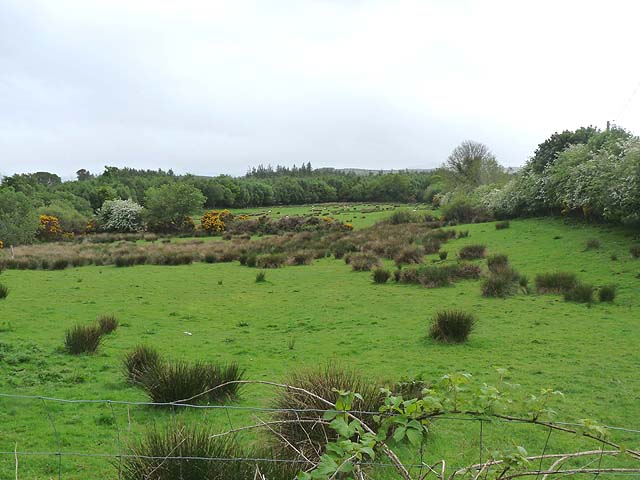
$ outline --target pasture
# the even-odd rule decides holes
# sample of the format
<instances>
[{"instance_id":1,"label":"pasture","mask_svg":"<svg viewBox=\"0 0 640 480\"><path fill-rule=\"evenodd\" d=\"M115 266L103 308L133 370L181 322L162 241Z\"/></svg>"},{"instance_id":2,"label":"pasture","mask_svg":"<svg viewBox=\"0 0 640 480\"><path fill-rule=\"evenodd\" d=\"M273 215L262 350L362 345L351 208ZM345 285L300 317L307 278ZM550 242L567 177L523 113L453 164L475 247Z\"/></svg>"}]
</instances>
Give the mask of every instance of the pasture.
<instances>
[{"instance_id":1,"label":"pasture","mask_svg":"<svg viewBox=\"0 0 640 480\"><path fill-rule=\"evenodd\" d=\"M0 393L75 399L147 400L146 393L126 382L121 366L124 354L140 343L151 345L171 359L238 362L248 379L283 381L291 371L332 361L357 369L367 377L386 384L417 378L429 381L455 371L470 372L478 383L494 381L493 366L509 367L511 380L526 392L548 387L562 391L567 398L558 407L561 421L594 418L605 424L640 428L640 296L640 261L628 255L636 234L623 228L572 223L557 219L512 220L508 229L495 229L495 222L455 226L469 231L469 237L450 240L444 247L451 261L462 247L479 243L487 246L487 254L506 253L512 266L532 280L539 273L565 271L594 286L617 285L615 302L576 303L564 301L560 294L519 293L502 299L481 296L481 279L464 280L440 289L397 283L373 284L370 272L354 272L342 259L320 258L307 265L267 269L265 282L255 282L257 269L233 263L197 263L177 266L139 265L129 268L92 265L58 271L6 270L0 277L10 293L0 304ZM210 422L220 430L253 421L251 411L168 411L141 406L66 404L29 399L0 398L0 451L116 453L147 426L174 421ZM92 355L71 356L62 350L66 328L112 313L121 322ZM426 336L434 313L448 307L474 312L478 323L465 344L441 344ZM476 459L477 440L462 427L440 424L427 451L430 461L446 455L461 462ZM64 457L61 462L62 479L117 478L117 462L110 458ZM39 479L58 478L57 456L20 456L20 478ZM364 214L362 208L329 206L321 210L362 229L390 214L383 207ZM246 386L234 406L269 406L274 392L266 386ZM300 215L311 207L273 208L270 215ZM1 455L0 472L14 472L14 455ZM640 435L621 438L637 448ZM437 253L424 257L427 264L440 262ZM598 248L587 248L587 241L597 239ZM244 442L255 442L254 434L242 436ZM486 272L486 260L473 260ZM502 436L498 427L487 435Z\"/></svg>"}]
</instances>

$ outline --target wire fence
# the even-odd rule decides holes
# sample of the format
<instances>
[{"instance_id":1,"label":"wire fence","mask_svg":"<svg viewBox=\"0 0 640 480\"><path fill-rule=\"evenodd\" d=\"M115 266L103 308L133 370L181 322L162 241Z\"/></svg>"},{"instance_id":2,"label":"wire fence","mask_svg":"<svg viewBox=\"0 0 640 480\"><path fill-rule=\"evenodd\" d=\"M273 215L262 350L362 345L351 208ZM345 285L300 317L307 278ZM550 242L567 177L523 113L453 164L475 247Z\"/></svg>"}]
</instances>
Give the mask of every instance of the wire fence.
<instances>
[{"instance_id":1,"label":"wire fence","mask_svg":"<svg viewBox=\"0 0 640 480\"><path fill-rule=\"evenodd\" d=\"M236 428L231 414L236 415L236 420L246 414L274 415L280 413L311 414L321 415L328 412L345 413L339 410L308 408L293 408L289 409L239 405L207 405L184 403L166 403L104 399L66 399L54 397L0 393L0 411L4 402L17 402L19 411L27 404L38 405L43 409L43 418L51 429L47 440L40 438L38 443L46 443L51 448L43 449L21 449L17 445L29 442L4 425L0 428L0 458L9 459L0 465L0 478L11 478L1 472L10 463L15 464L15 479L19 478L20 458L49 457L55 459L54 471L49 471L50 478L76 478L73 473L63 471L63 458L108 460L115 466L114 478L122 479L122 461L129 459L139 459L167 461L246 462L253 464L299 464L301 469L310 462L301 458L276 458L264 456L237 456L231 457L179 455L173 454L160 456L139 454L128 451L129 441L144 431L134 432L132 426L131 407L140 408L153 417L138 424L142 428L156 416L163 416L153 407L168 407L173 419L181 411L210 412L221 412L218 422L224 431L242 431L244 427ZM481 463L487 460L491 446L495 448L496 438L504 442L504 431L496 432L496 426L502 430L507 424L512 427L519 424L525 429L538 429L542 427L524 420L473 416L442 416L432 418L433 423L450 422L468 425L457 433L474 439L472 448L466 443L465 452L459 456L466 458L454 471L476 462ZM68 447L74 444L69 439L75 436L76 428L72 421L69 429L69 418L63 419L59 408L70 407L74 418L81 416L77 409L81 406L106 408L109 413L103 420L102 426L112 427L115 451L78 451ZM536 436L525 432L528 441L544 455L551 451L550 441L554 427L578 429L584 426L579 423L557 421L547 423L548 432ZM602 425L607 431L620 436L621 442L635 442L640 446L640 429L607 425ZM640 478L640 473L621 467L616 471L600 472L595 475L619 476ZM394 468L392 462L380 461L362 462L363 467ZM408 469L425 467L424 461L418 462L414 460L405 464ZM374 411L350 410L349 413L356 415L380 415ZM433 455L443 453L446 449L435 445L429 445ZM99 438L104 432L96 427L93 433ZM125 408L126 412L116 413L116 408ZM248 425L248 430L261 425ZM471 449L476 449L475 456L470 453ZM126 424L121 417L126 413ZM75 462L71 469L78 467Z\"/></svg>"}]
</instances>

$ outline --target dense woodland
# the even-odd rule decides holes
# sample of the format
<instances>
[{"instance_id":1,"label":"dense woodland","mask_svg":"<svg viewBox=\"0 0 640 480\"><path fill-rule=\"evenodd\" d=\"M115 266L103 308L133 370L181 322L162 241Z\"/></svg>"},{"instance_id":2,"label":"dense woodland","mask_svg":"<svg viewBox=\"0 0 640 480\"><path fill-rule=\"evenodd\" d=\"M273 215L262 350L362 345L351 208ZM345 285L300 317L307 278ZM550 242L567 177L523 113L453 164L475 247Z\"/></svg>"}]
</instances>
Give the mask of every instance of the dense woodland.
<instances>
[{"instance_id":1,"label":"dense woodland","mask_svg":"<svg viewBox=\"0 0 640 480\"><path fill-rule=\"evenodd\" d=\"M108 167L98 175L81 168L75 181L64 181L57 175L47 171L3 177L0 187L0 239L5 245L52 239L64 234L78 234L95 231L133 231L143 229L161 232L174 232L196 228L189 216L213 209L342 202L432 203L451 219L462 222L488 216L503 218L531 215L576 214L595 219L633 224L640 222L640 139L622 128L614 127L604 131L591 127L556 133L540 144L523 169L514 175L508 175L486 145L467 140L458 146L439 169L429 172L372 173L361 175L330 169L313 169L310 163L292 167L260 165L241 177L176 175L171 171Z\"/></svg>"}]
</instances>

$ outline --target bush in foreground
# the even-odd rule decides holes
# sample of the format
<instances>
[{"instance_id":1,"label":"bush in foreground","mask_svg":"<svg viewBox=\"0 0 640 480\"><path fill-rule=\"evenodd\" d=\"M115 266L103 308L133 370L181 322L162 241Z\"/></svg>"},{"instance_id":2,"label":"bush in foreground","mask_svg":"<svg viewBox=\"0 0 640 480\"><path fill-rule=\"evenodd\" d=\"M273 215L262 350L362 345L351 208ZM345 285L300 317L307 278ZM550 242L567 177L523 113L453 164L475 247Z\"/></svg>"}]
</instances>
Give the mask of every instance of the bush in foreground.
<instances>
[{"instance_id":1,"label":"bush in foreground","mask_svg":"<svg viewBox=\"0 0 640 480\"><path fill-rule=\"evenodd\" d=\"M111 333L117 329L118 325L118 321L115 315L109 314L100 315L97 320L98 326L102 334L107 334Z\"/></svg>"},{"instance_id":2,"label":"bush in foreground","mask_svg":"<svg viewBox=\"0 0 640 480\"><path fill-rule=\"evenodd\" d=\"M485 255L486 250L486 246L481 244L471 244L473 245L468 245L464 247L460 250L458 254L459 258L467 260L471 260L483 258Z\"/></svg>"},{"instance_id":3,"label":"bush in foreground","mask_svg":"<svg viewBox=\"0 0 640 480\"><path fill-rule=\"evenodd\" d=\"M102 332L98 325L77 325L67 330L65 338L65 348L68 353L75 355L85 353L91 353L96 351L102 339Z\"/></svg>"},{"instance_id":4,"label":"bush in foreground","mask_svg":"<svg viewBox=\"0 0 640 480\"><path fill-rule=\"evenodd\" d=\"M9 289L6 285L2 284L0 284L0 299L3 299L7 297L9 293Z\"/></svg>"},{"instance_id":5,"label":"bush in foreground","mask_svg":"<svg viewBox=\"0 0 640 480\"><path fill-rule=\"evenodd\" d=\"M460 310L444 310L436 313L434 317L429 333L430 337L441 342L452 343L461 343L466 341L474 326L476 321L475 317L471 314Z\"/></svg>"},{"instance_id":6,"label":"bush in foreground","mask_svg":"<svg viewBox=\"0 0 640 480\"><path fill-rule=\"evenodd\" d=\"M617 290L617 285L605 285L600 288L598 292L598 297L601 302L613 302L616 296Z\"/></svg>"},{"instance_id":7,"label":"bush in foreground","mask_svg":"<svg viewBox=\"0 0 640 480\"><path fill-rule=\"evenodd\" d=\"M283 437L281 448L283 454L290 455L290 449L286 441L298 448L310 458L316 458L328 441L336 438L336 432L319 421L323 418L323 412L310 410L327 410L327 404L302 392L291 389L283 389L278 391L273 407L282 410L274 413L275 420L286 422L277 426L277 433ZM292 373L284 383L306 390L333 403L339 398L336 390L341 390L361 393L363 400L355 400L353 410L368 412L377 412L383 400L379 385L369 381L353 370L343 368L333 363L329 363L325 366L302 370ZM355 414L369 425L373 425L373 416L366 414ZM301 419L302 423L293 421Z\"/></svg>"},{"instance_id":8,"label":"bush in foreground","mask_svg":"<svg viewBox=\"0 0 640 480\"><path fill-rule=\"evenodd\" d=\"M150 369L155 368L162 362L162 358L159 352L153 348L142 345L138 345L131 351L126 354L123 363L124 370L126 375L129 380L135 383L140 382L144 376Z\"/></svg>"},{"instance_id":9,"label":"bush in foreground","mask_svg":"<svg viewBox=\"0 0 640 480\"><path fill-rule=\"evenodd\" d=\"M301 467L298 463L270 461L227 461L214 459L255 458L272 458L269 452L250 451L242 448L231 436L215 437L216 431L209 425L198 423L187 425L180 422L173 422L162 428L155 426L151 427L134 442L129 445L129 450L122 464L122 479L127 480L151 479L156 480L229 480L258 478L255 472L260 471L260 477L272 480L294 479ZM191 457L187 459L178 457Z\"/></svg>"},{"instance_id":10,"label":"bush in foreground","mask_svg":"<svg viewBox=\"0 0 640 480\"><path fill-rule=\"evenodd\" d=\"M190 363L182 361L174 362L160 362L148 370L142 378L142 384L152 401L158 403L188 403L221 402L232 400L236 398L240 387L239 383L232 383L219 388L215 388L229 382L242 380L244 370L234 363L223 365L201 362Z\"/></svg>"},{"instance_id":11,"label":"bush in foreground","mask_svg":"<svg viewBox=\"0 0 640 480\"><path fill-rule=\"evenodd\" d=\"M255 282L257 283L261 283L266 281L266 272L262 271L261 271L256 274Z\"/></svg>"},{"instance_id":12,"label":"bush in foreground","mask_svg":"<svg viewBox=\"0 0 640 480\"><path fill-rule=\"evenodd\" d=\"M593 288L591 285L580 283L576 283L572 288L564 292L564 300L567 301L581 303L587 303L589 304L593 302Z\"/></svg>"},{"instance_id":13,"label":"bush in foreground","mask_svg":"<svg viewBox=\"0 0 640 480\"><path fill-rule=\"evenodd\" d=\"M536 290L541 293L563 293L573 288L578 283L576 275L574 273L564 272L554 272L550 273L538 274L535 278L535 282Z\"/></svg>"}]
</instances>

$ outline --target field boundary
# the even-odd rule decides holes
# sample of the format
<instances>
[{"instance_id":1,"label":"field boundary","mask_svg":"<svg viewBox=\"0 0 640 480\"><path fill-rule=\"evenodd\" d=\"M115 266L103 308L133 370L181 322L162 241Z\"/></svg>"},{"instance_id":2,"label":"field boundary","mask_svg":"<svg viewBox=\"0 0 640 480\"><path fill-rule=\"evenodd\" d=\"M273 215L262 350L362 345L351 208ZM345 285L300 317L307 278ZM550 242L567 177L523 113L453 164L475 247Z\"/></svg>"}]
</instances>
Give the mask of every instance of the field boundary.
<instances>
[{"instance_id":1,"label":"field boundary","mask_svg":"<svg viewBox=\"0 0 640 480\"><path fill-rule=\"evenodd\" d=\"M345 413L345 411L312 408L298 409L274 408L257 406L229 405L200 405L187 403L169 402L165 403L157 402L102 399L67 399L37 395L25 395L0 392L0 401L7 399L40 403L45 410L48 421L51 427L53 441L58 448L54 451L18 450L16 442L14 450L0 450L0 456L13 456L15 460L16 478L18 480L19 457L49 456L57 458L57 480L63 480L62 463L63 457L103 458L118 461L118 479L122 479L122 460L136 458L152 460L173 461L247 462L255 464L278 463L309 465L308 460L300 459L257 457L208 457L173 455L167 456L150 456L124 453L121 438L121 429L113 407L117 405L147 407L170 407L173 414L180 409L221 410L227 413L234 410L269 414L276 413ZM117 453L66 451L62 448L62 438L57 427L56 416L50 407L54 404L79 405L105 405L110 409L114 428L117 433ZM470 416L442 416L433 417L433 421L475 422L478 426L477 435L479 464L488 461L485 449L485 424L520 424L539 429L544 426L519 419ZM630 476L640 478L639 469L619 468L609 468L592 472L584 470L575 473L592 473L597 475ZM578 423L557 421L546 422L549 432L540 458L554 458L555 455L546 453L552 428L584 427ZM637 435L640 441L640 429L607 425L600 425L605 429L614 432ZM394 467L393 463L381 461L368 461L360 464L367 467ZM350 410L347 412L356 415L380 415L380 413L360 410ZM235 433L254 426L234 428L229 417L229 431L221 434ZM605 443L603 440L601 449L593 454L615 455L615 452L604 450ZM424 463L413 463L404 465L408 468L424 468L429 466ZM467 468L461 465L455 471ZM545 475L544 470L540 469L539 474ZM574 474L568 471L565 475ZM558 458L565 454L557 454Z\"/></svg>"}]
</instances>

